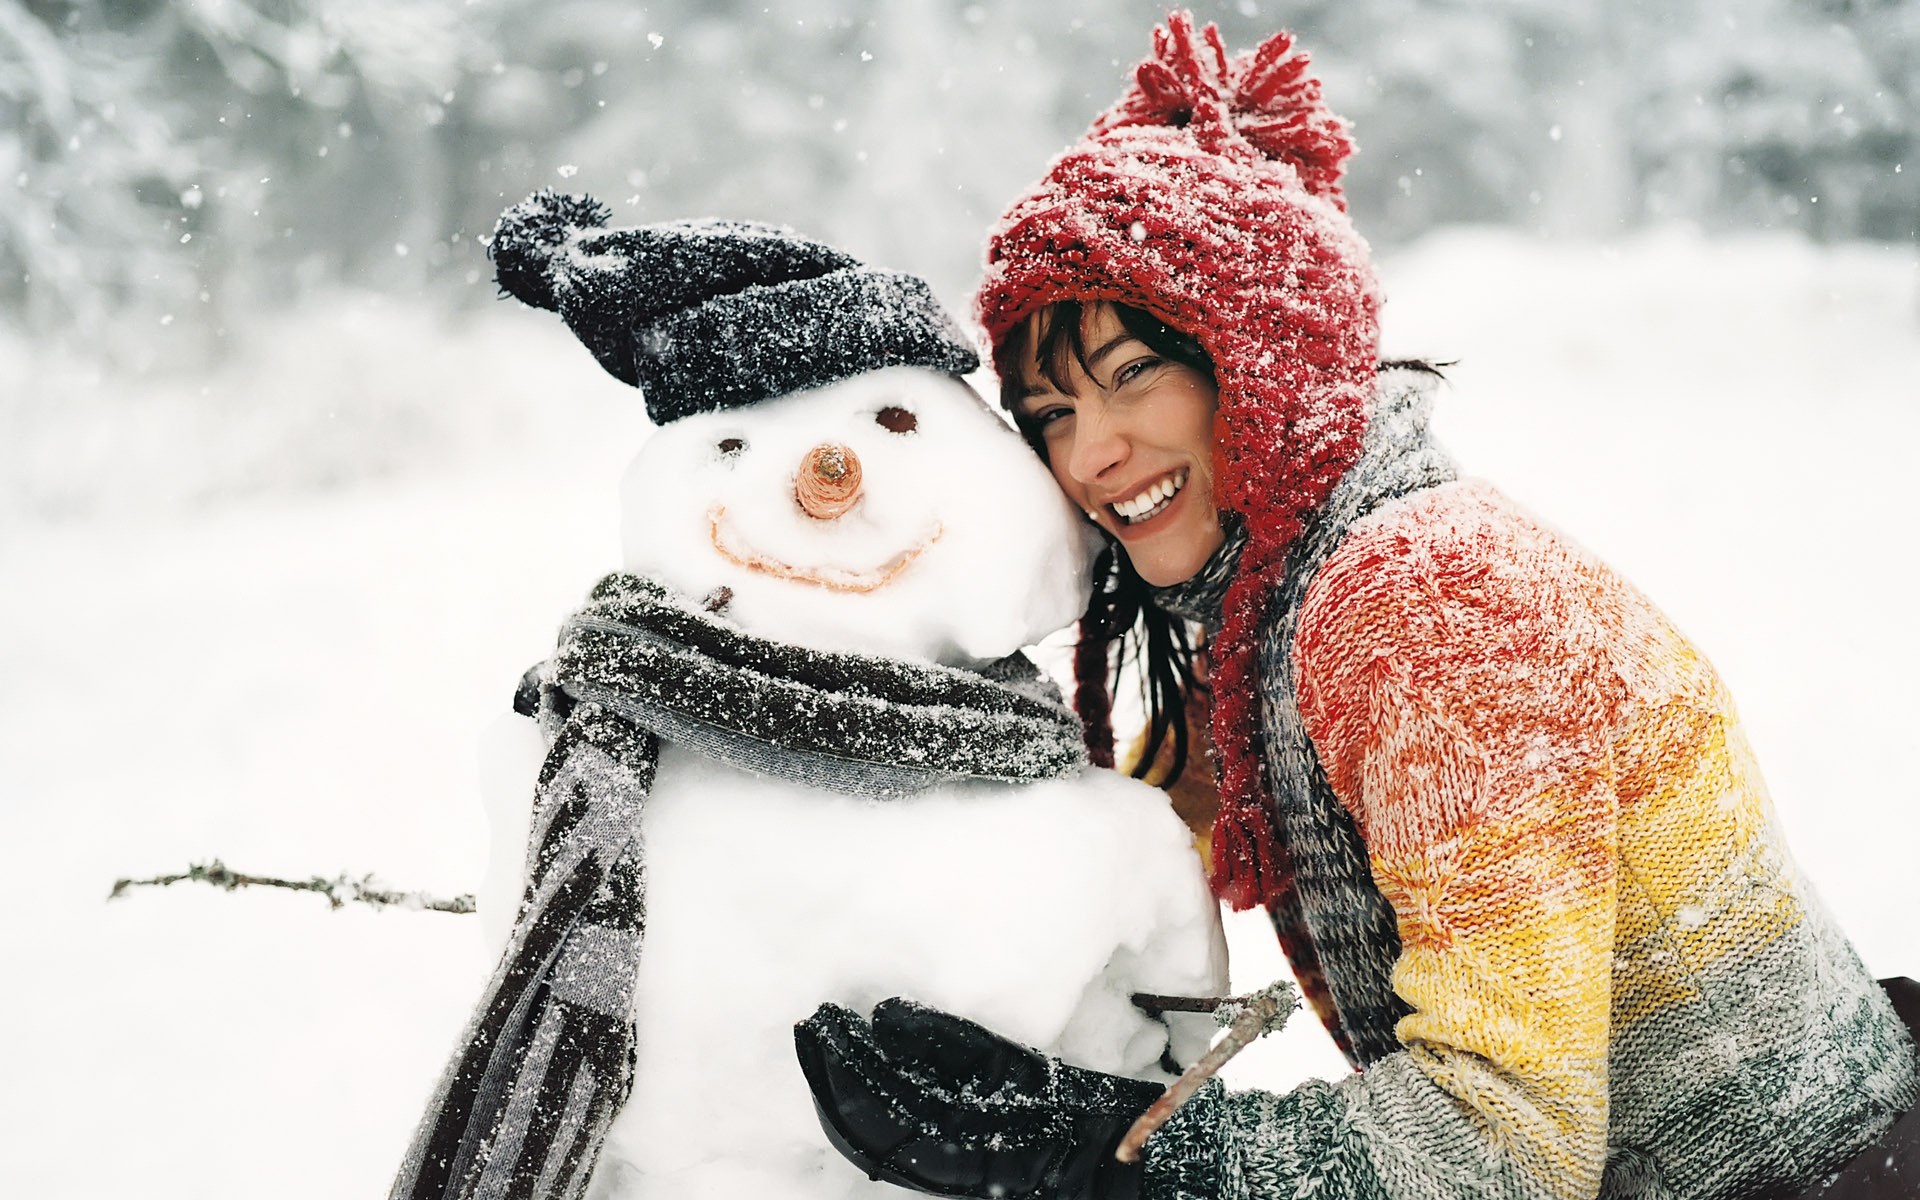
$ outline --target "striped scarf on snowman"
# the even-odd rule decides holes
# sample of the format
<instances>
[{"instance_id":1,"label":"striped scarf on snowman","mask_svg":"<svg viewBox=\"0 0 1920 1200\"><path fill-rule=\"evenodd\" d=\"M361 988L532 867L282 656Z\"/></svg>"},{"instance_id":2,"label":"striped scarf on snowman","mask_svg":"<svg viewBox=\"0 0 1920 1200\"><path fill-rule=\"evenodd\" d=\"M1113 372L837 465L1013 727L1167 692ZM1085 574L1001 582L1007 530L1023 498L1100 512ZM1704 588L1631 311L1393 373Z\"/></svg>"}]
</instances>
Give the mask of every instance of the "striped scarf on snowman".
<instances>
[{"instance_id":1,"label":"striped scarf on snowman","mask_svg":"<svg viewBox=\"0 0 1920 1200\"><path fill-rule=\"evenodd\" d=\"M584 1193L607 1127L631 1090L635 1070L633 990L646 921L646 870L640 823L663 738L749 771L846 794L893 800L957 778L1028 781L1074 775L1087 766L1078 719L1026 658L1017 654L979 672L873 656L815 651L754 637L643 578L617 573L602 580L563 630L555 656L530 673L515 706L541 721L551 740L538 780L528 857L528 883L513 932L431 1100L389 1195L395 1200L572 1200Z\"/></svg>"}]
</instances>

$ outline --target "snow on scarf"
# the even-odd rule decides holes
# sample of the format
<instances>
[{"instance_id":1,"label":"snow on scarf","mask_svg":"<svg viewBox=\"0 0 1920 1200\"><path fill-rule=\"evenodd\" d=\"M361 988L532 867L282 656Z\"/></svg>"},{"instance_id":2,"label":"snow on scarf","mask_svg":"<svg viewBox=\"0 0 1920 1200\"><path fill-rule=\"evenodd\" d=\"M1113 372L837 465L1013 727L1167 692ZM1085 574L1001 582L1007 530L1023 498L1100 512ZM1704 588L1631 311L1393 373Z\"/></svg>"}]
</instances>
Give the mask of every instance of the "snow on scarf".
<instances>
[{"instance_id":1,"label":"snow on scarf","mask_svg":"<svg viewBox=\"0 0 1920 1200\"><path fill-rule=\"evenodd\" d=\"M524 899L507 947L433 1096L391 1191L394 1200L570 1200L584 1192L607 1127L631 1089L635 1069L632 995L645 923L645 866L639 827L662 737L744 769L847 794L893 799L955 779L1035 780L1073 775L1087 765L1078 721L1025 657L1017 654L978 672L869 656L820 652L760 639L714 619L646 579L615 573L596 585L585 608L564 626L555 657L539 669L538 714L552 738L537 784Z\"/></svg>"}]
</instances>

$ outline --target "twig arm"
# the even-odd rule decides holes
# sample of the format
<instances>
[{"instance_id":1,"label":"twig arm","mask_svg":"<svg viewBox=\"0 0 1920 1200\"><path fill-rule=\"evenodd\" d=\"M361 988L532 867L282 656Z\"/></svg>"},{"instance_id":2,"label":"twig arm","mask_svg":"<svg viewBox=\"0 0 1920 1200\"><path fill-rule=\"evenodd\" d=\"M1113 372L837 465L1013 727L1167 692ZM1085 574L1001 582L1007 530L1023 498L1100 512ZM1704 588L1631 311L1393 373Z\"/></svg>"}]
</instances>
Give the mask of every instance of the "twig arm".
<instances>
[{"instance_id":1,"label":"twig arm","mask_svg":"<svg viewBox=\"0 0 1920 1200\"><path fill-rule=\"evenodd\" d=\"M1150 1011L1210 1011L1227 1023L1227 1033L1181 1075L1130 1127L1115 1152L1116 1160L1129 1164L1138 1162L1147 1139L1233 1057L1265 1033L1278 1031L1297 1007L1297 995L1292 985L1283 979L1247 996L1221 999L1201 999L1137 994L1133 1002Z\"/></svg>"},{"instance_id":2,"label":"twig arm","mask_svg":"<svg viewBox=\"0 0 1920 1200\"><path fill-rule=\"evenodd\" d=\"M355 877L344 873L330 879L318 876L297 880L234 871L217 858L206 863L191 864L185 872L142 879L123 878L116 880L108 898L116 900L135 887L163 887L182 882L200 882L231 892L243 887L269 887L324 895L331 908L337 909L352 901L377 908L395 907L462 914L475 912L472 894L441 897L422 892L397 890L381 885L371 873Z\"/></svg>"}]
</instances>

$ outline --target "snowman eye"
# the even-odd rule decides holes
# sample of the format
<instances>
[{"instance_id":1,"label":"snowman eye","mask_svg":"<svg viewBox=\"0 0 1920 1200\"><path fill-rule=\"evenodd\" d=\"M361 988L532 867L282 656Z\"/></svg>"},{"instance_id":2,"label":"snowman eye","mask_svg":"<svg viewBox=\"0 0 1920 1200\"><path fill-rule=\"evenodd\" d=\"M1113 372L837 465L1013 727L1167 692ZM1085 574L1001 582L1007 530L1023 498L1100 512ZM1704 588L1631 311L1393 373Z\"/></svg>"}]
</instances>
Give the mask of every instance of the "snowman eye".
<instances>
[{"instance_id":1,"label":"snowman eye","mask_svg":"<svg viewBox=\"0 0 1920 1200\"><path fill-rule=\"evenodd\" d=\"M879 410L875 417L876 422L888 431L898 434L906 434L916 430L918 423L917 415L905 408L897 405L891 405Z\"/></svg>"},{"instance_id":2,"label":"snowman eye","mask_svg":"<svg viewBox=\"0 0 1920 1200\"><path fill-rule=\"evenodd\" d=\"M736 437L729 437L717 442L717 448L723 455L730 456L735 455L743 451L747 444L743 439Z\"/></svg>"}]
</instances>

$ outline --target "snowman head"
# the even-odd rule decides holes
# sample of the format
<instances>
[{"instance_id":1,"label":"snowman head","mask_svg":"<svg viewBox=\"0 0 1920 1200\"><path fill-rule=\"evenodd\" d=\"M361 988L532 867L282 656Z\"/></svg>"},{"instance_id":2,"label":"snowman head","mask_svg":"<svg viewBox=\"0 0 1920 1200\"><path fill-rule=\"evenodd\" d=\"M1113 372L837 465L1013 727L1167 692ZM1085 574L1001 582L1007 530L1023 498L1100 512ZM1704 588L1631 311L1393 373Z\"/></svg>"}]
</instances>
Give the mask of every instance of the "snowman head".
<instances>
[{"instance_id":1,"label":"snowman head","mask_svg":"<svg viewBox=\"0 0 1920 1200\"><path fill-rule=\"evenodd\" d=\"M1021 441L958 378L979 365L972 345L917 277L869 268L838 250L772 225L690 220L615 230L597 200L542 191L505 212L489 244L501 285L528 304L556 310L607 371L640 389L657 429L634 462L623 489L626 567L670 585L750 632L804 646L970 665L998 658L1072 621L1084 608L1091 551L1089 532Z\"/></svg>"},{"instance_id":2,"label":"snowman head","mask_svg":"<svg viewBox=\"0 0 1920 1200\"><path fill-rule=\"evenodd\" d=\"M1085 608L1090 550L1084 526L1027 446L961 380L923 368L891 367L745 407L685 417L654 432L630 466L622 490L625 566L695 598L709 598L721 617L759 635L819 649L865 652L962 665L989 662L1068 624Z\"/></svg>"}]
</instances>

